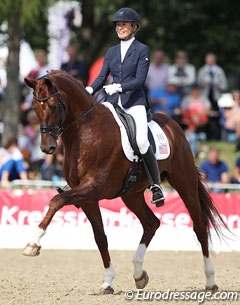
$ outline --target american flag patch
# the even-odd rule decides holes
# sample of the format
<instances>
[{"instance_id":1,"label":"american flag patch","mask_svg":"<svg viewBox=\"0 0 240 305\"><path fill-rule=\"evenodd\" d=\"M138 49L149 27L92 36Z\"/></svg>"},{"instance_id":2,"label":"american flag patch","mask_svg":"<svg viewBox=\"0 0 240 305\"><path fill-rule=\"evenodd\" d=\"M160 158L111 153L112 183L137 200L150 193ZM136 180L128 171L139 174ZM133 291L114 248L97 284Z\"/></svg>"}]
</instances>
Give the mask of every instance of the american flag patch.
<instances>
[{"instance_id":1,"label":"american flag patch","mask_svg":"<svg viewBox=\"0 0 240 305\"><path fill-rule=\"evenodd\" d=\"M167 154L168 152L168 148L167 144L163 144L159 145L159 153L162 154Z\"/></svg>"}]
</instances>

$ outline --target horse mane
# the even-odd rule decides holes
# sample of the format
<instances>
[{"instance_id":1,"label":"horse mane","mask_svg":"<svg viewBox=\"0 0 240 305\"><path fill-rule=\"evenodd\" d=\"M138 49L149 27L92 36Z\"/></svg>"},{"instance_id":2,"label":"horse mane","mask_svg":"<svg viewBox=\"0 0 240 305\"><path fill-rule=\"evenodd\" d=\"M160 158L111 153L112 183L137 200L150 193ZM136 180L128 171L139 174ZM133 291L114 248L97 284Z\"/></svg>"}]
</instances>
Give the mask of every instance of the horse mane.
<instances>
[{"instance_id":1,"label":"horse mane","mask_svg":"<svg viewBox=\"0 0 240 305\"><path fill-rule=\"evenodd\" d=\"M76 82L81 88L85 88L84 87L81 81L76 78L69 73L63 70L50 70L52 71L48 71L47 75L51 77L52 76L60 76L70 79L74 82Z\"/></svg>"}]
</instances>

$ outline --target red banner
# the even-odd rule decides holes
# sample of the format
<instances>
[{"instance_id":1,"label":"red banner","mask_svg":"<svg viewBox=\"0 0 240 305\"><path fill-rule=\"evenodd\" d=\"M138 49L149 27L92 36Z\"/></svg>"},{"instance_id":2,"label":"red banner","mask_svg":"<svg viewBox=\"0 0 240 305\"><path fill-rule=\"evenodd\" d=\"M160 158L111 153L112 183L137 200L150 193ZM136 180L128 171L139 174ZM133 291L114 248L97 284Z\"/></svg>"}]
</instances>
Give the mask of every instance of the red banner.
<instances>
[{"instance_id":1,"label":"red banner","mask_svg":"<svg viewBox=\"0 0 240 305\"><path fill-rule=\"evenodd\" d=\"M56 194L56 190L2 190L0 200L0 225L32 225L39 224L47 210L50 199ZM187 210L178 194L174 192L166 194L166 201L164 207L157 208L149 202L151 193L146 192L145 196L147 202L153 211L161 221L162 226L177 227L192 227L192 223ZM120 198L112 200L102 200L100 203L104 225L108 227L112 226L117 227L132 227L140 223L134 214L128 210ZM236 229L240 228L240 194L212 194L213 199L217 206L220 212L230 229ZM86 216L81 209L78 209L73 206L67 206L56 213L51 224L78 226L87 222Z\"/></svg>"}]
</instances>

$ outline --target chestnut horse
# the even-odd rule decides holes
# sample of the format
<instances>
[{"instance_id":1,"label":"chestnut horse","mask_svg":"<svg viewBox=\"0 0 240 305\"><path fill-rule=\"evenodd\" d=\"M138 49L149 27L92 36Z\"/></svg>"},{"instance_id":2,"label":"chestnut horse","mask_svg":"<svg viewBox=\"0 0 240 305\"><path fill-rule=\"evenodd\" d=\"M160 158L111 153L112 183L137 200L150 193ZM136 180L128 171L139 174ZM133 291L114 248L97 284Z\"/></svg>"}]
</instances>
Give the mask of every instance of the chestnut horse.
<instances>
[{"instance_id":1,"label":"chestnut horse","mask_svg":"<svg viewBox=\"0 0 240 305\"><path fill-rule=\"evenodd\" d=\"M64 146L65 152L63 168L63 172L67 182L72 188L68 191L58 194L51 199L47 213L37 228L23 252L24 255L35 256L40 253L40 239L45 233L47 228L56 212L66 205L74 204L82 209L91 223L93 229L95 240L100 252L105 270L103 283L101 287L103 293L113 293L112 282L115 274L108 250L108 243L104 230L99 205L99 201L103 199L111 199L117 196L123 185L127 173L132 164L125 156L122 149L119 128L111 112L104 105L97 103L94 99L77 80L65 72L55 70L36 80L25 78L26 84L34 90L32 105L40 121L41 139L41 150L48 154L52 154L56 151L58 137L61 136ZM204 262L204 269L206 277L206 288L216 292L217 288L214 277L214 268L209 257L208 239L211 225L219 234L221 231L220 226L223 222L207 191L201 181L190 147L182 130L174 120L162 114L155 114L153 118L161 127L167 136L170 146L171 153L167 159L159 161L162 179L166 179L179 194L188 210L192 220L194 230L201 245ZM139 219L143 228L143 233L140 243L132 260L134 267L134 277L137 288L144 288L148 282L148 275L143 269L143 261L146 250L160 224L159 220L146 203L144 197L144 192L149 185L143 166L141 165L142 174L135 187L122 197L123 202Z\"/></svg>"}]
</instances>

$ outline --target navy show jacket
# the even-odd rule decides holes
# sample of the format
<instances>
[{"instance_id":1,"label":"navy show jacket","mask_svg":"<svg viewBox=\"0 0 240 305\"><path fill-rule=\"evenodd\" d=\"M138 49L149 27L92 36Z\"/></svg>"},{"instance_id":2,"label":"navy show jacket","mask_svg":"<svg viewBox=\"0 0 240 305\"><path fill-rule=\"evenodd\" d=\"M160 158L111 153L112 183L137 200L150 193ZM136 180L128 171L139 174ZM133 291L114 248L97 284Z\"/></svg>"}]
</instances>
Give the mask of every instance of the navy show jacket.
<instances>
[{"instance_id":1,"label":"navy show jacket","mask_svg":"<svg viewBox=\"0 0 240 305\"><path fill-rule=\"evenodd\" d=\"M120 44L109 48L104 58L103 66L99 75L92 84L91 86L95 92L102 88L106 81L110 73L111 73L113 79L113 83L121 84L122 92L107 96L107 101L111 103L117 103L119 94L121 95L121 103L124 108L129 108L135 105L144 105L148 109L148 102L144 90L144 86L149 67L150 61L150 48L146 45L135 39L134 40L127 51L123 62L121 62L121 57Z\"/></svg>"}]
</instances>

